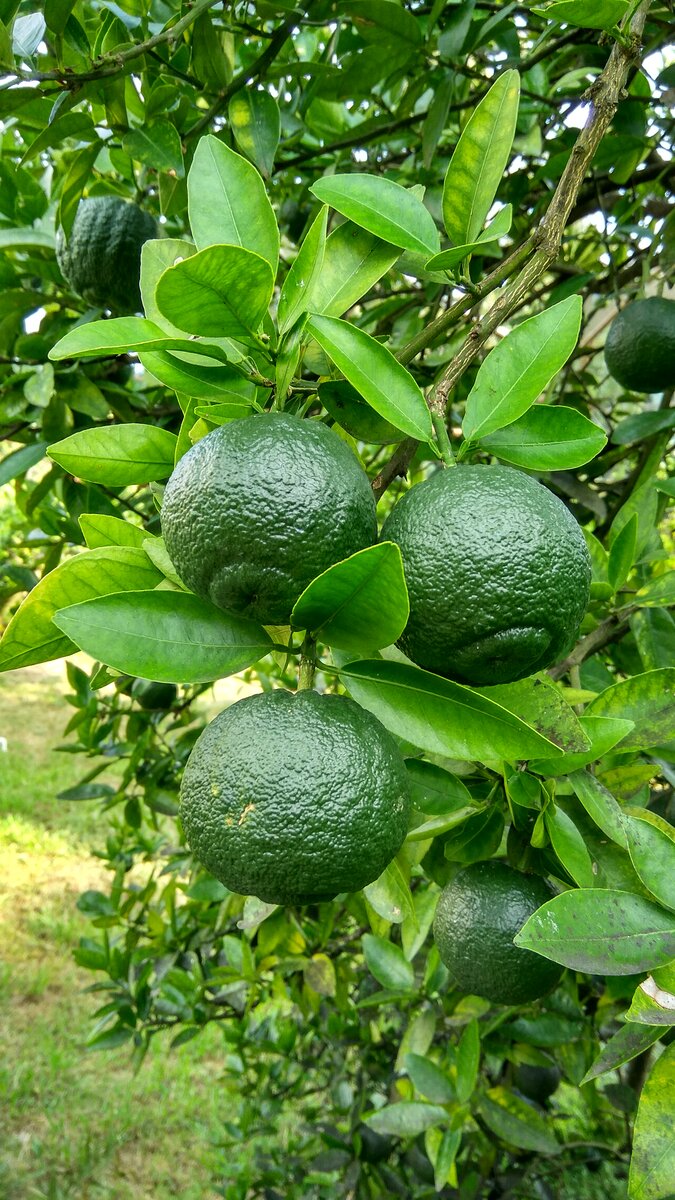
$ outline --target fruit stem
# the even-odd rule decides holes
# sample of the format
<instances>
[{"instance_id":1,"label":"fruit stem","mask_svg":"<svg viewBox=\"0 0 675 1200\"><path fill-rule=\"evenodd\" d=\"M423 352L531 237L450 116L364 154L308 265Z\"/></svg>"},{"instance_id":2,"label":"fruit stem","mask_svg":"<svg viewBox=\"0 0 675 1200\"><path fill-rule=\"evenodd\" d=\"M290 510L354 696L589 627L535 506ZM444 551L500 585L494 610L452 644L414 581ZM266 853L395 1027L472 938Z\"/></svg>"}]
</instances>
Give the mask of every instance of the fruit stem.
<instances>
[{"instance_id":1,"label":"fruit stem","mask_svg":"<svg viewBox=\"0 0 675 1200\"><path fill-rule=\"evenodd\" d=\"M308 690L313 687L316 669L316 643L309 633L306 633L302 646L297 690Z\"/></svg>"},{"instance_id":2,"label":"fruit stem","mask_svg":"<svg viewBox=\"0 0 675 1200\"><path fill-rule=\"evenodd\" d=\"M432 411L432 419L436 435L438 446L443 463L447 467L452 467L456 466L456 461L451 447L446 425L444 414L436 411Z\"/></svg>"}]
</instances>

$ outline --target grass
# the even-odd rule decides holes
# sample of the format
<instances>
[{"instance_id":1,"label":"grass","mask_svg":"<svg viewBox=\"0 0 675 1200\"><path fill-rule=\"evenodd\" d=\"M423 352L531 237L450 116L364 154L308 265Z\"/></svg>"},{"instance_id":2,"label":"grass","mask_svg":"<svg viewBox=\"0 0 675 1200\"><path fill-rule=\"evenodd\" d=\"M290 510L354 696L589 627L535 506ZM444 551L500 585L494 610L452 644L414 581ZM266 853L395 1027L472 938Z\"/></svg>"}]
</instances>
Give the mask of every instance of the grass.
<instances>
[{"instance_id":1,"label":"grass","mask_svg":"<svg viewBox=\"0 0 675 1200\"><path fill-rule=\"evenodd\" d=\"M65 700L61 668L31 668L0 678L0 737L7 737L9 751L0 753L0 913L0 1091L2 1114L0 1149L0 1196L15 1200L216 1200L210 1185L222 1119L234 1109L222 1081L222 1045L218 1028L208 1028L200 1038L170 1054L167 1043L155 1042L138 1077L132 1077L127 1051L87 1053L83 1050L97 998L83 993L95 977L74 965L70 952L89 927L74 905L80 891L105 884L105 872L91 850L101 842L105 821L96 802L69 804L55 800L56 793L78 781L89 765L88 760L54 752L71 711Z\"/></svg>"}]
</instances>

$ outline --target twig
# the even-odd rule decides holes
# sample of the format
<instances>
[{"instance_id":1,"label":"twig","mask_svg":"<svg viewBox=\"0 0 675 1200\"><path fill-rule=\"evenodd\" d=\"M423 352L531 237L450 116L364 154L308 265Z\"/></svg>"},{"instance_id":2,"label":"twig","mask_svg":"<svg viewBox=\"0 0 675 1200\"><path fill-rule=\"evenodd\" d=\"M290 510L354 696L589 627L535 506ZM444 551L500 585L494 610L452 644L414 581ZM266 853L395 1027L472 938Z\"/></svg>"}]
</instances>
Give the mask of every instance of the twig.
<instances>
[{"instance_id":1,"label":"twig","mask_svg":"<svg viewBox=\"0 0 675 1200\"><path fill-rule=\"evenodd\" d=\"M536 249L513 282L499 295L490 309L471 329L462 346L428 396L427 401L432 412L445 413L449 395L494 330L530 295L532 287L557 257L566 225L593 157L614 116L630 69L639 62L641 36L651 0L642 0L632 18L624 43L615 42L604 69L587 94L592 104L588 122L580 132L547 210L533 238ZM410 441L399 446L390 463L374 481L373 488L378 499L396 475L405 474L417 444ZM419 350L437 335L429 327L417 340Z\"/></svg>"},{"instance_id":2,"label":"twig","mask_svg":"<svg viewBox=\"0 0 675 1200\"><path fill-rule=\"evenodd\" d=\"M622 637L628 628L630 616L634 609L622 609L621 614L615 613L599 624L597 628L582 638L572 653L560 663L549 669L548 673L552 679L557 680L561 678L574 668L579 666L594 653Z\"/></svg>"}]
</instances>

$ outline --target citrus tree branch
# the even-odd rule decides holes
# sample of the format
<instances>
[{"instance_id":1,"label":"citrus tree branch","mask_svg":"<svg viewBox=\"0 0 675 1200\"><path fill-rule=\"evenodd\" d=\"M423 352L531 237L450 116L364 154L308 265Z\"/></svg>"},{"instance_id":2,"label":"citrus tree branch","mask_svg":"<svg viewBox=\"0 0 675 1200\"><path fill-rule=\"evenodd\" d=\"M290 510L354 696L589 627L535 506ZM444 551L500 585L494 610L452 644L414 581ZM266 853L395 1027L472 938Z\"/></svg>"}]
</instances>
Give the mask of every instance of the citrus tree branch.
<instances>
[{"instance_id":1,"label":"citrus tree branch","mask_svg":"<svg viewBox=\"0 0 675 1200\"><path fill-rule=\"evenodd\" d=\"M614 116L630 69L639 64L642 50L641 37L651 0L641 0L620 42L616 40L602 73L582 98L591 101L588 121L580 132L542 221L527 243L527 260L517 276L496 298L490 309L473 326L460 349L426 397L432 413L445 414L450 394L466 370L475 359L490 335L529 296L531 289L557 257L566 225L593 157ZM381 496L395 476L405 474L417 444L410 439L400 445L388 464L372 483L376 498ZM478 298L471 296L467 305L462 301L444 314L418 337L413 354L410 346L403 348L402 361L409 361L442 330L431 329L442 321L449 327L463 311L476 306L487 293L484 288ZM496 280L488 291L494 290L500 281Z\"/></svg>"}]
</instances>

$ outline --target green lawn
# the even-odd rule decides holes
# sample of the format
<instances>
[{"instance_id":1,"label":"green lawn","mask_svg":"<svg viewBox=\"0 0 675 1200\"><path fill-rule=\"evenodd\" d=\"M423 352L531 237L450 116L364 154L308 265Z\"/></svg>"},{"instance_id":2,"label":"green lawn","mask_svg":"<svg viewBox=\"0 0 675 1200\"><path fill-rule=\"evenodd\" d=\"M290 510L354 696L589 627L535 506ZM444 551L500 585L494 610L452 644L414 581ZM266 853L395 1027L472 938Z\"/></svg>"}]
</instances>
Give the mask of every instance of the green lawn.
<instances>
[{"instance_id":1,"label":"green lawn","mask_svg":"<svg viewBox=\"0 0 675 1200\"><path fill-rule=\"evenodd\" d=\"M88 760L54 752L69 716L60 669L47 666L0 677L0 735L8 738L9 752L0 754L0 1011L0 1087L2 1134L0 1141L0 1196L9 1200L162 1200L215 1200L210 1183L221 1119L231 1115L233 1106L222 1078L221 1040L218 1028L208 1028L200 1039L169 1055L167 1043L155 1043L138 1077L132 1077L127 1051L88 1053L82 1051L97 998L82 993L95 977L72 964L71 950L88 925L75 906L77 895L87 887L106 886L103 868L90 852L102 840L105 821L96 802L67 804L54 799L57 792L75 783L87 769Z\"/></svg>"}]
</instances>

